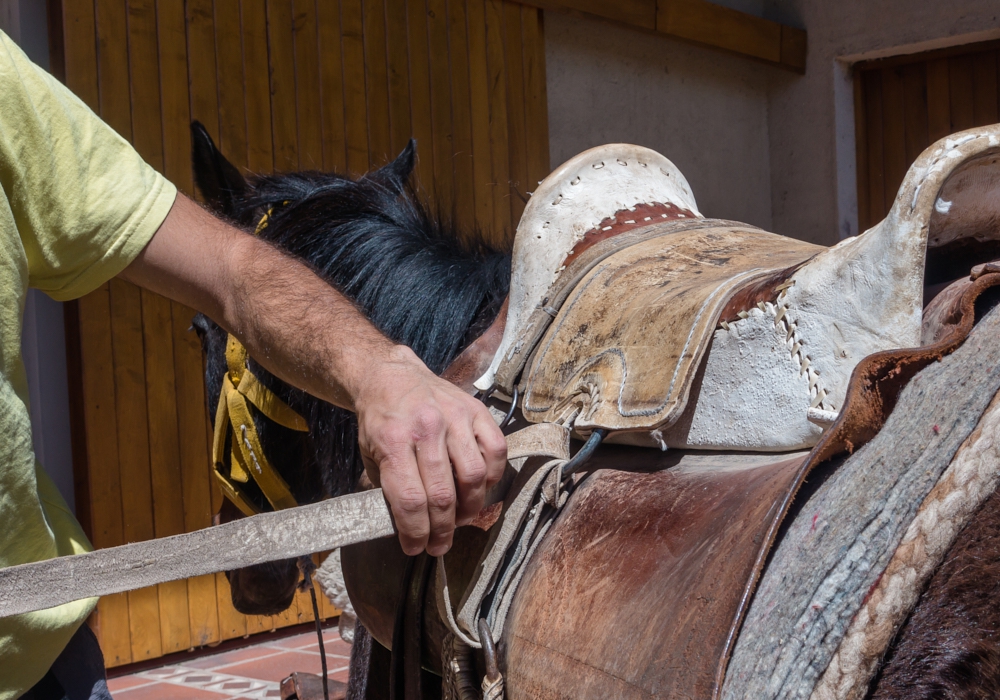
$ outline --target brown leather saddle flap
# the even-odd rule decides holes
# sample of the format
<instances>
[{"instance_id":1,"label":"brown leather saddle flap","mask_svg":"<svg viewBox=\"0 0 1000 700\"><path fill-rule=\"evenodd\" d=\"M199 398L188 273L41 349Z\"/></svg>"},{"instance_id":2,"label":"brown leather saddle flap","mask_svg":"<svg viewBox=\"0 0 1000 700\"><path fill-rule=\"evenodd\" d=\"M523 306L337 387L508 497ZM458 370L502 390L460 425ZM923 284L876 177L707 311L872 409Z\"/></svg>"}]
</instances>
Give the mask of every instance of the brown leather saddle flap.
<instances>
[{"instance_id":1,"label":"brown leather saddle flap","mask_svg":"<svg viewBox=\"0 0 1000 700\"><path fill-rule=\"evenodd\" d=\"M592 267L566 297L530 359L520 385L524 400L521 408L526 419L533 422L566 422L573 419L577 429L604 428L616 431L650 430L673 423L685 408L694 376L727 302L742 289L776 273L801 264L824 248L742 225L717 222L721 225L679 231L674 223L650 226L653 235L615 252Z\"/></svg>"},{"instance_id":2,"label":"brown leather saddle flap","mask_svg":"<svg viewBox=\"0 0 1000 700\"><path fill-rule=\"evenodd\" d=\"M537 550L521 584L504 632L508 698L614 697L624 700L655 697L710 698L719 659L725 652L735 610L739 608L775 519L807 456L803 455L707 455L611 446L596 454L588 468L596 470L577 490L559 521Z\"/></svg>"}]
</instances>

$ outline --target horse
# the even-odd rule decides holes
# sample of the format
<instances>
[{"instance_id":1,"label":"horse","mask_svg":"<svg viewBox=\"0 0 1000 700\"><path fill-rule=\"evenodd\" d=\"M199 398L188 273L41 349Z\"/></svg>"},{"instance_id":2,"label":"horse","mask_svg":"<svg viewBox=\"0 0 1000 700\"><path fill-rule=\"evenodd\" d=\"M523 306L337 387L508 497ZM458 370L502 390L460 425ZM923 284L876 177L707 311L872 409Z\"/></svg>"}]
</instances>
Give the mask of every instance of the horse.
<instances>
[{"instance_id":1,"label":"horse","mask_svg":"<svg viewBox=\"0 0 1000 700\"><path fill-rule=\"evenodd\" d=\"M469 389L484 371L497 372L492 362L510 320L513 302L507 298L512 252L474 245L431 219L406 184L413 167L413 143L389 165L357 180L323 173L293 173L245 180L220 154L203 128L194 124L194 158L197 184L214 210L248 229L267 216L259 235L314 265L326 280L354 299L387 336L411 346L433 370ZM961 570L934 580L893 643L868 693L874 698L929 697L945 688L953 697L975 697L1000 682L995 659L1000 657L1000 645L988 631L997 628L1000 616L983 602L993 590L1000 559L1000 538L991 529L1000 516L1000 502L989 499L951 549L939 572ZM403 691L407 697L435 697L442 691L431 675L449 674L441 652L449 641L439 602L428 590L429 568L404 580L407 563L395 542L386 539L344 550L345 576L363 628L352 658L353 697L385 697L389 647L399 646L400 613L418 617L417 640L405 643L424 671ZM653 495L641 513L670 511L654 498L664 492L664 476L684 471L686 457L678 452L605 444L593 454L583 486L570 490L570 504L535 554L551 567L563 559L590 569L583 578L597 586L629 581L601 569L615 554L588 543L589 558L573 551L576 544L564 535L589 522L619 547L629 540L663 548L655 537L684 526L696 501L675 502L674 518L621 528L621 505L645 493ZM262 382L308 421L309 434L293 433L257 415L260 439L300 504L347 492L363 481L350 414L293 390L252 363ZM290 604L298 574L292 561L229 573L235 606L247 612L274 613ZM448 575L460 590L473 578L476 562L488 541L489 521L482 528L461 528L456 534ZM530 664L530 650L509 634L500 642L499 661L522 687L509 686L513 697L553 696L511 665ZM209 396L217 396L225 366L225 333L207 318L195 320L208 358L206 380ZM579 664L561 667L550 653L541 664L553 677L587 676L591 692L632 698L617 679ZM600 610L591 610L592 622L567 626L594 632L594 638L624 640L647 651L671 643L653 629L600 631ZM589 639L565 639L551 605L534 606L520 592L510 615L535 625L544 614L552 635L579 653ZM919 281L931 299L967 260L955 261L954 246L945 261ZM573 585L557 590L537 567L528 569L521 590L574 591ZM630 231L642 221L613 217L595 230ZM803 459L788 458L768 463L772 474L796 472ZM690 626L698 606L688 606L668 621ZM683 217L697 213L681 194L673 208ZM557 574L575 585L583 574L564 565ZM713 690L696 678L703 695L722 691L720 679ZM488 663L479 651L471 664L481 671ZM809 487L815 490L824 478L820 470ZM625 539L610 537L609 529L627 532ZM253 493L259 507L267 508L263 494ZM572 600L553 602L565 613ZM697 634L685 641L697 653ZM666 217L660 208L640 211ZM733 463L725 463L719 472L733 472ZM768 294L782 281L772 279ZM975 249L976 262L986 253ZM767 535L780 542L781 532Z\"/></svg>"}]
</instances>

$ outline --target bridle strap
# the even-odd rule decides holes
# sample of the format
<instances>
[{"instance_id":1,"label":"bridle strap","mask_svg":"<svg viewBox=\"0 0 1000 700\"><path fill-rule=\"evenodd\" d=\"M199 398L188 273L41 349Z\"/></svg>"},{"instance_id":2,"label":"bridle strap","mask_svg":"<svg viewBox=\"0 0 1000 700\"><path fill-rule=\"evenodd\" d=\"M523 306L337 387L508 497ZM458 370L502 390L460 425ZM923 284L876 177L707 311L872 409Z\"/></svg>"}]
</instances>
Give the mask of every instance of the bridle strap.
<instances>
[{"instance_id":1,"label":"bridle strap","mask_svg":"<svg viewBox=\"0 0 1000 700\"><path fill-rule=\"evenodd\" d=\"M248 351L234 335L228 334L226 350L227 371L224 376L216 411L213 445L213 472L224 494L247 516L258 514L260 510L248 496L240 485L248 483L252 478L275 511L298 505L287 484L266 456L254 420L253 409L283 427L299 432L309 432L306 420L264 385L248 367ZM258 224L255 235L259 234L267 224L271 213L270 209ZM226 440L230 442L230 462L227 475L225 466Z\"/></svg>"}]
</instances>

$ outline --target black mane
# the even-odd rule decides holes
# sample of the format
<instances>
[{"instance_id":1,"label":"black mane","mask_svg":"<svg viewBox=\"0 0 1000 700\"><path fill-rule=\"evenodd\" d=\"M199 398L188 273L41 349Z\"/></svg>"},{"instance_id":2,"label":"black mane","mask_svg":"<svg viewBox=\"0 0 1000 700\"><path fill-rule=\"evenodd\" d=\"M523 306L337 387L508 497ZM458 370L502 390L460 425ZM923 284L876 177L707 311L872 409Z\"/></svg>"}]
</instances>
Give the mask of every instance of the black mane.
<instances>
[{"instance_id":1,"label":"black mane","mask_svg":"<svg viewBox=\"0 0 1000 700\"><path fill-rule=\"evenodd\" d=\"M407 182L413 167L414 145L413 141L394 162L355 181L336 174L308 172L263 176L246 183L194 124L196 177L200 190L226 217L252 228L268 211L268 222L259 235L311 265L319 275L354 301L375 326L393 341L410 346L432 371L439 373L495 319L509 288L510 253L467 240L429 215ZM295 433L261 417L256 421L268 456L302 504L351 491L363 469L357 447L357 424L354 415L289 387L251 360L251 368L264 383L306 418L310 434ZM225 332L204 316L195 319L208 356L206 379L212 416L225 370ZM263 504L262 495L250 485L248 490Z\"/></svg>"}]
</instances>

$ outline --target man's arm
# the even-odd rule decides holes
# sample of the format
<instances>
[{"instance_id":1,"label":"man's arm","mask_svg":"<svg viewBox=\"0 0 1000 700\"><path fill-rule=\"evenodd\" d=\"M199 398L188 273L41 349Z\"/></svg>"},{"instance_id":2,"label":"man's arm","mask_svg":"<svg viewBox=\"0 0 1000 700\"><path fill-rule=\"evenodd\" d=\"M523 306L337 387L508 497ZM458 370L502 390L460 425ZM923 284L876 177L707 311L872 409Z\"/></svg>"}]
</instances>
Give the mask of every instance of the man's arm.
<instances>
[{"instance_id":1,"label":"man's arm","mask_svg":"<svg viewBox=\"0 0 1000 700\"><path fill-rule=\"evenodd\" d=\"M322 399L357 413L360 445L365 462L382 487L393 512L403 548L409 555L425 550L438 556L450 548L454 526L469 523L482 506L486 489L500 478L506 457L505 440L485 407L478 401L430 372L409 348L392 343L373 327L355 306L303 264L261 240L226 225L180 193L169 214L145 249L122 274L125 279L201 311L239 338L256 360L281 379Z\"/></svg>"}]
</instances>

